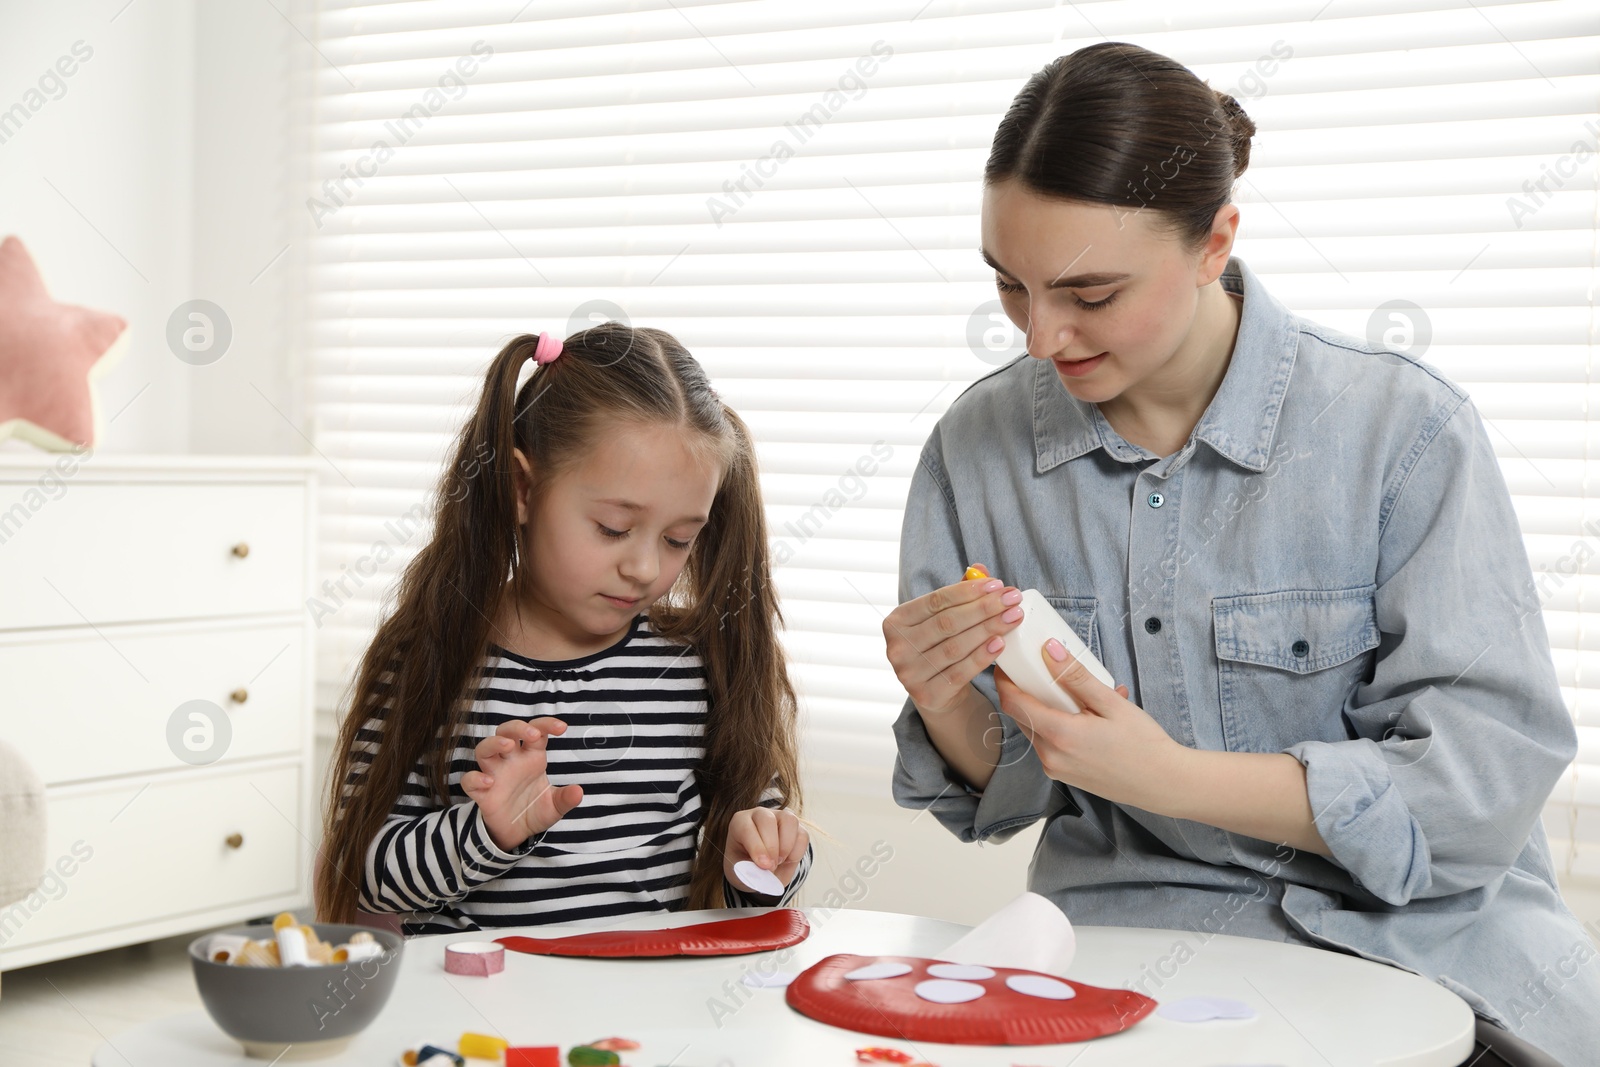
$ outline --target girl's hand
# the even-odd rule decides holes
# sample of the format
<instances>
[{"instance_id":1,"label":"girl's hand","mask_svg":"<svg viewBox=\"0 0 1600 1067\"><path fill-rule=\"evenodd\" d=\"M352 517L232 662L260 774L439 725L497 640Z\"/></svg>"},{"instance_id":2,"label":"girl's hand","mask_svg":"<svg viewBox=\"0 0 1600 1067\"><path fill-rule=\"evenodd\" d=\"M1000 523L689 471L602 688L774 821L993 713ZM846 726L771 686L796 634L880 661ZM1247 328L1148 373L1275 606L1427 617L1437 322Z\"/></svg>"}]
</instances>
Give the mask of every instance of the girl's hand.
<instances>
[{"instance_id":1,"label":"girl's hand","mask_svg":"<svg viewBox=\"0 0 1600 1067\"><path fill-rule=\"evenodd\" d=\"M583 793L581 786L552 787L547 778L547 736L565 733L566 723L550 716L527 720L513 720L500 724L495 734L480 741L474 748L479 769L464 773L460 782L463 790L480 808L494 844L507 851L520 847L528 838L542 833L580 803Z\"/></svg>"},{"instance_id":2,"label":"girl's hand","mask_svg":"<svg viewBox=\"0 0 1600 1067\"><path fill-rule=\"evenodd\" d=\"M747 892L755 893L734 875L734 864L748 859L764 869L773 871L780 882L787 886L797 871L807 851L809 836L796 815L787 810L759 806L736 812L730 821L724 855L724 876L729 883Z\"/></svg>"},{"instance_id":3,"label":"girl's hand","mask_svg":"<svg viewBox=\"0 0 1600 1067\"><path fill-rule=\"evenodd\" d=\"M973 578L937 589L898 606L886 616L883 626L888 659L899 680L919 710L934 714L956 705L973 679L993 663L1004 647L1004 637L1021 621L1020 591L993 578Z\"/></svg>"},{"instance_id":4,"label":"girl's hand","mask_svg":"<svg viewBox=\"0 0 1600 1067\"><path fill-rule=\"evenodd\" d=\"M1043 649L1039 652L1059 684L1083 710L1080 715L1054 709L1024 692L999 668L994 671L1001 710L1014 719L1032 744L1048 777L1116 802L1158 812L1164 806L1155 799L1174 776L1170 771L1188 749L1173 740L1151 716L1128 699L1128 687L1107 688L1053 639L1046 646L1054 645L1065 659L1058 661Z\"/></svg>"}]
</instances>

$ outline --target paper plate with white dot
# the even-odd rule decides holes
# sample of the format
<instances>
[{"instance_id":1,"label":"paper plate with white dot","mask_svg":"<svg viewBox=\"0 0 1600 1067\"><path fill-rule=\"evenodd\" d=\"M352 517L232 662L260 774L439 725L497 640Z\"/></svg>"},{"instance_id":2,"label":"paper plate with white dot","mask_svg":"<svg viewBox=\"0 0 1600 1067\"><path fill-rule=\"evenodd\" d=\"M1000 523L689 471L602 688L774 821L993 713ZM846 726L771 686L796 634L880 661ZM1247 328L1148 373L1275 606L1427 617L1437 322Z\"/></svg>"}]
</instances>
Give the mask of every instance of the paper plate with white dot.
<instances>
[{"instance_id":1,"label":"paper plate with white dot","mask_svg":"<svg viewBox=\"0 0 1600 1067\"><path fill-rule=\"evenodd\" d=\"M910 957L840 954L826 958L797 975L785 991L786 1004L820 1022L865 1034L909 1041L998 1046L1059 1044L1090 1039L1128 1029L1156 1010L1156 1001L1133 990L1104 988L1065 980L1040 972Z\"/></svg>"}]
</instances>

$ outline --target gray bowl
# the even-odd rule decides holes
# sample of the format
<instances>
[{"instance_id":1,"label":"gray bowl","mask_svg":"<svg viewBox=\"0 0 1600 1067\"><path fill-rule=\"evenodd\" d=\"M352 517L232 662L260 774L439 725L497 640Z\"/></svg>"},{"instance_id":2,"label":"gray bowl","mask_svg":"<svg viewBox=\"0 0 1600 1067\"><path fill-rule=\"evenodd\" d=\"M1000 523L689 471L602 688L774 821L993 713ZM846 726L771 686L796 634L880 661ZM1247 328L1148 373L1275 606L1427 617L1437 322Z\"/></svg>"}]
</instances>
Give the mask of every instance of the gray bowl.
<instances>
[{"instance_id":1,"label":"gray bowl","mask_svg":"<svg viewBox=\"0 0 1600 1067\"><path fill-rule=\"evenodd\" d=\"M311 923L319 938L334 944L344 943L357 930L367 930L387 951L382 957L359 962L301 967L248 967L214 962L205 956L207 944L214 934L235 934L259 940L272 937L271 925L242 926L209 932L190 943L189 954L199 995L210 1016L225 1033L240 1042L248 1056L267 1059L302 1060L336 1055L378 1015L389 998L398 975L403 939L393 932L356 925Z\"/></svg>"}]
</instances>

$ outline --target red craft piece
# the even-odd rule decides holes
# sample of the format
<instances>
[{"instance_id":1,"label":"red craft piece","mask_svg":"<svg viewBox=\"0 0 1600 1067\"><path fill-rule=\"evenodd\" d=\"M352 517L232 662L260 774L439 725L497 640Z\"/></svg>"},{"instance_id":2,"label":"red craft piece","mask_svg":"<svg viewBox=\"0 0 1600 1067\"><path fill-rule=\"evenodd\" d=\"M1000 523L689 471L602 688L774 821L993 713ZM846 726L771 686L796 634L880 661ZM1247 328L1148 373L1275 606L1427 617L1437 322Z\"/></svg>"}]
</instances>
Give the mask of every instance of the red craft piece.
<instances>
[{"instance_id":1,"label":"red craft piece","mask_svg":"<svg viewBox=\"0 0 1600 1067\"><path fill-rule=\"evenodd\" d=\"M1037 1045L1081 1041L1126 1030L1156 1009L1156 1001L1132 990L1103 988L1046 975L1072 987L1077 995L1067 1000L1052 1000L1015 992L1005 984L1009 976L1041 973L993 966L995 978L969 980L985 988L985 995L966 1003L942 1004L924 1000L915 993L916 984L934 977L926 969L944 962L913 957L833 954L799 974L786 989L786 1001L792 1008L820 1022L857 1032L914 1041L977 1045ZM912 972L892 978L851 981L844 974L880 961L908 964Z\"/></svg>"},{"instance_id":2,"label":"red craft piece","mask_svg":"<svg viewBox=\"0 0 1600 1067\"><path fill-rule=\"evenodd\" d=\"M622 958L676 956L715 956L749 954L796 945L810 935L809 925L801 912L794 909L777 909L760 915L663 929L643 930L607 930L555 938L508 936L495 939L511 951L540 955Z\"/></svg>"},{"instance_id":3,"label":"red craft piece","mask_svg":"<svg viewBox=\"0 0 1600 1067\"><path fill-rule=\"evenodd\" d=\"M562 1067L559 1046L518 1047L514 1046L506 1049L504 1054L506 1067Z\"/></svg>"}]
</instances>

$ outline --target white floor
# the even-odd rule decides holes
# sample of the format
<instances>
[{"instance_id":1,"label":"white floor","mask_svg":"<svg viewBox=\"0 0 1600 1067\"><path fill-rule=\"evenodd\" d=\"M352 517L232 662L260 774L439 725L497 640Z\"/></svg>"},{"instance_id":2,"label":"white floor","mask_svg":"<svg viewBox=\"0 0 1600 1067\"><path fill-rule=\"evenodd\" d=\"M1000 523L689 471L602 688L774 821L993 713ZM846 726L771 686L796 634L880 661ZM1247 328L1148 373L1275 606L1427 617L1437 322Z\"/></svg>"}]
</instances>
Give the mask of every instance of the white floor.
<instances>
[{"instance_id":1,"label":"white floor","mask_svg":"<svg viewBox=\"0 0 1600 1067\"><path fill-rule=\"evenodd\" d=\"M0 1061L9 1067L85 1067L100 1044L109 1039L115 1047L116 1033L140 1022L200 1007L185 952L190 936L186 935L12 971L0 976ZM130 1064L126 1067L153 1067L157 1065Z\"/></svg>"}]
</instances>

